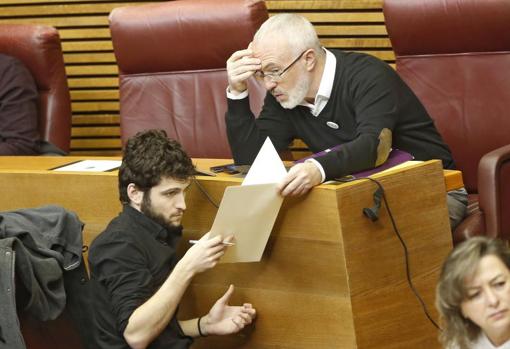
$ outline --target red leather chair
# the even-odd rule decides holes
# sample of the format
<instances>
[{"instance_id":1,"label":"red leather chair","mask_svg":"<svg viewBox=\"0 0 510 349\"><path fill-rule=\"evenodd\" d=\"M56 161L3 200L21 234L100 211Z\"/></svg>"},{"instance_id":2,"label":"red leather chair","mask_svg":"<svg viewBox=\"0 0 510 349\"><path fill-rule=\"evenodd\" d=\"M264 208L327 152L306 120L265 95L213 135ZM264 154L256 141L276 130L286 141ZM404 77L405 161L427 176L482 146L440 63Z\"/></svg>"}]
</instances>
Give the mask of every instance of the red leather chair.
<instances>
[{"instance_id":1,"label":"red leather chair","mask_svg":"<svg viewBox=\"0 0 510 349\"><path fill-rule=\"evenodd\" d=\"M484 235L510 240L510 32L509 28L510 4L509 0L464 0L460 1L436 0L386 0L383 6L387 29L396 55L396 70L424 104L446 142L450 147L459 170L463 172L464 183L469 193L468 215L454 232L454 243L474 235Z\"/></svg>"},{"instance_id":2,"label":"red leather chair","mask_svg":"<svg viewBox=\"0 0 510 349\"><path fill-rule=\"evenodd\" d=\"M226 71L226 61L234 51L247 47L257 29L269 17L263 0L181 0L154 4L116 8L110 14L110 27L114 49L120 73L120 101L121 135L124 144L130 136L141 130L155 128L165 129L170 137L179 141L190 156L210 158L232 158L226 134L224 118L227 106L226 99L227 76ZM250 82L250 100L254 113L259 114L266 91L255 82Z\"/></svg>"},{"instance_id":3,"label":"red leather chair","mask_svg":"<svg viewBox=\"0 0 510 349\"><path fill-rule=\"evenodd\" d=\"M55 28L41 25L31 25L5 24L0 26L0 52L17 58L22 61L32 74L37 85L39 94L39 129L41 139L50 143L67 153L70 147L71 131L71 105L59 34Z\"/></svg>"}]
</instances>

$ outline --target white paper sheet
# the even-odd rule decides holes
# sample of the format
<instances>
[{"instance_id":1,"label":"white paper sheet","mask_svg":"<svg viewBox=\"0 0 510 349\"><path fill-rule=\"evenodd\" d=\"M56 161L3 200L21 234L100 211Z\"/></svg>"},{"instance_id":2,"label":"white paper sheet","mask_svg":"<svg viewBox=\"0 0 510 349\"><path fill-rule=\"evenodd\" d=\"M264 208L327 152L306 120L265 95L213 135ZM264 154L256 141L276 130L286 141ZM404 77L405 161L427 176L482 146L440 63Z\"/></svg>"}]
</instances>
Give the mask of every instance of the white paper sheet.
<instances>
[{"instance_id":1,"label":"white paper sheet","mask_svg":"<svg viewBox=\"0 0 510 349\"><path fill-rule=\"evenodd\" d=\"M53 171L60 171L83 172L104 172L113 170L119 168L121 164L121 160L84 160L73 163L53 169Z\"/></svg>"},{"instance_id":2,"label":"white paper sheet","mask_svg":"<svg viewBox=\"0 0 510 349\"><path fill-rule=\"evenodd\" d=\"M242 184L243 186L248 185L271 183L279 183L287 173L285 167L269 137L267 137L258 154L248 172Z\"/></svg>"}]
</instances>

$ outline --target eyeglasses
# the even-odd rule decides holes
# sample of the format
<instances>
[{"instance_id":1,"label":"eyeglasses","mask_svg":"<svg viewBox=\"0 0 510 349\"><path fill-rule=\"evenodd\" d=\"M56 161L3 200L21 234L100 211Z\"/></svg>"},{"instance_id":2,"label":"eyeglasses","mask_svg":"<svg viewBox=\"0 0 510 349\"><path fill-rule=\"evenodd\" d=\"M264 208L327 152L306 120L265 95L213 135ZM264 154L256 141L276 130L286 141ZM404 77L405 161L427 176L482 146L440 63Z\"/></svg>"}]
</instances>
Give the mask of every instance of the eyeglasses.
<instances>
[{"instance_id":1,"label":"eyeglasses","mask_svg":"<svg viewBox=\"0 0 510 349\"><path fill-rule=\"evenodd\" d=\"M282 79L283 74L285 74L303 55L308 49L306 49L293 61L285 68L281 71L277 71L271 72L266 73L261 70L257 70L254 74L257 79L262 81L267 79L271 82L280 82Z\"/></svg>"}]
</instances>

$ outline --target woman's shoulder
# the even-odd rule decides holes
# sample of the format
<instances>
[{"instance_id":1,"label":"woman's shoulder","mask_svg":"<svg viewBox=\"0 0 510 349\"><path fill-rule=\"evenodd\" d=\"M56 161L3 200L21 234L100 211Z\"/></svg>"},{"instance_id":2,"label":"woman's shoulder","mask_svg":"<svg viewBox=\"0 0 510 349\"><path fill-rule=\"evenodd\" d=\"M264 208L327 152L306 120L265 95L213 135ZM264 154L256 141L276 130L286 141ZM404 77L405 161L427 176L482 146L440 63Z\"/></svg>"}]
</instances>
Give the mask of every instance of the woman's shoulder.
<instances>
[{"instance_id":1,"label":"woman's shoulder","mask_svg":"<svg viewBox=\"0 0 510 349\"><path fill-rule=\"evenodd\" d=\"M471 349L510 349L510 340L499 346L494 346L484 333L481 333L478 337L473 343Z\"/></svg>"}]
</instances>

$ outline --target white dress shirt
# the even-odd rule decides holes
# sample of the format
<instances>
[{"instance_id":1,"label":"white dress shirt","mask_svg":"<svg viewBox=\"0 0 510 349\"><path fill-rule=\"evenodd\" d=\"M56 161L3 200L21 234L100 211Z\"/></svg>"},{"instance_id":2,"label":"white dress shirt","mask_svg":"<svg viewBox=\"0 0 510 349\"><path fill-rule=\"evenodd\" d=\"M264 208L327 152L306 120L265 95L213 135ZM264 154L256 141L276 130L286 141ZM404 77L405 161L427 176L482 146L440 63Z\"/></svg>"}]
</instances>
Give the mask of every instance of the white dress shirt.
<instances>
[{"instance_id":1,"label":"white dress shirt","mask_svg":"<svg viewBox=\"0 0 510 349\"><path fill-rule=\"evenodd\" d=\"M497 347L492 344L486 335L482 332L475 342L473 344L472 349L510 349L510 340Z\"/></svg>"}]
</instances>

